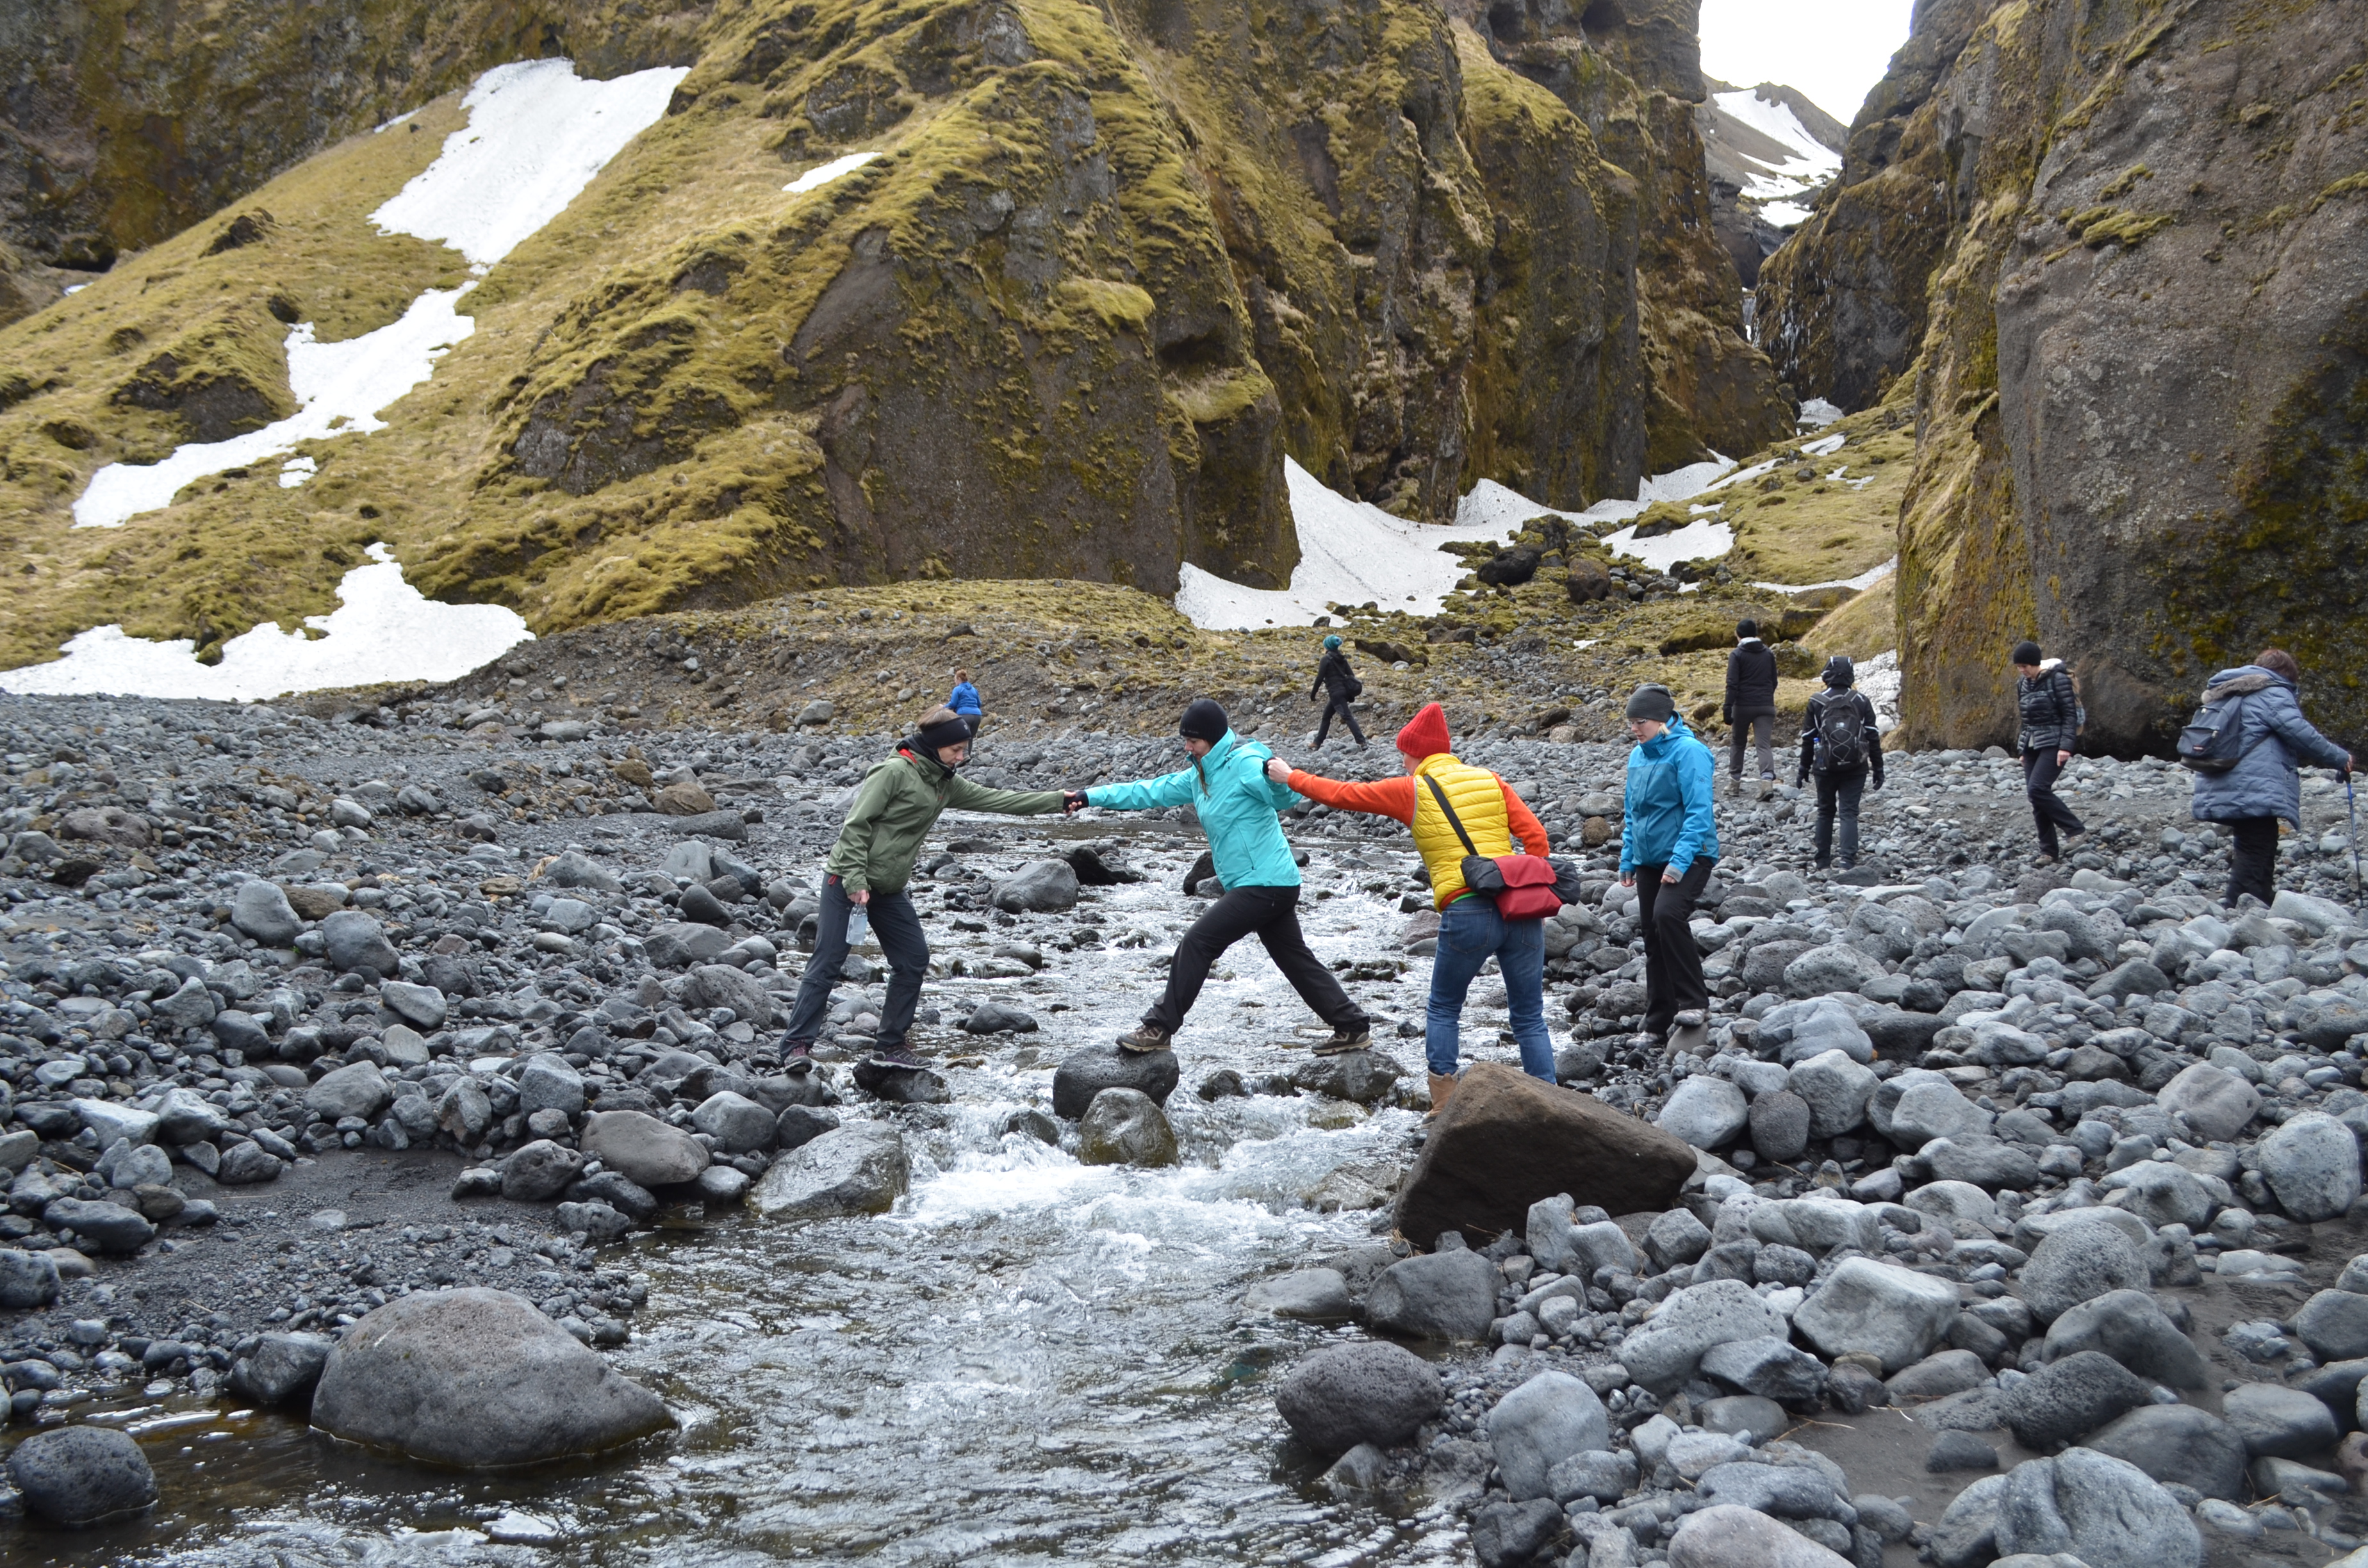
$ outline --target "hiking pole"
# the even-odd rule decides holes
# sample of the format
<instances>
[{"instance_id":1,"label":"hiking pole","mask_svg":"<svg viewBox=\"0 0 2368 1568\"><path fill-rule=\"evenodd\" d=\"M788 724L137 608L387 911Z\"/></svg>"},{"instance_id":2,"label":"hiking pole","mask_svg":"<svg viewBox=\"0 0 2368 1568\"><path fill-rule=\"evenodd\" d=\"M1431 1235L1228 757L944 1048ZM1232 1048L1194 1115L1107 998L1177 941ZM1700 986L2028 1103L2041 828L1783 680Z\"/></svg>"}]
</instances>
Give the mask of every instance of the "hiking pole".
<instances>
[{"instance_id":1,"label":"hiking pole","mask_svg":"<svg viewBox=\"0 0 2368 1568\"><path fill-rule=\"evenodd\" d=\"M2351 771L2348 770L2344 773L2355 908L2362 903L2362 876L2360 864L2356 811Z\"/></svg>"}]
</instances>

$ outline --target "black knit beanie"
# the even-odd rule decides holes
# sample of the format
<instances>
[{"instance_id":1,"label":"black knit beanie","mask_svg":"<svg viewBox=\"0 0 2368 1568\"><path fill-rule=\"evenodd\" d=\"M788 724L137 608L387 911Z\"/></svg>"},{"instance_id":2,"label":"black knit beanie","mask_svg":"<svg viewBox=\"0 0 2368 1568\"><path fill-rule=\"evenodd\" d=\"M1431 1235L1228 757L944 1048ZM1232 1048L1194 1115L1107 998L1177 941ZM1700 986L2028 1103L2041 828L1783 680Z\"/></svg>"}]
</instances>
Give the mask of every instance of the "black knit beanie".
<instances>
[{"instance_id":1,"label":"black knit beanie","mask_svg":"<svg viewBox=\"0 0 2368 1568\"><path fill-rule=\"evenodd\" d=\"M1639 687L1626 702L1625 716L1632 721L1643 720L1668 722L1675 713L1674 698L1666 687L1656 684L1647 684Z\"/></svg>"},{"instance_id":2,"label":"black knit beanie","mask_svg":"<svg viewBox=\"0 0 2368 1568\"><path fill-rule=\"evenodd\" d=\"M968 721L949 708L940 706L923 715L916 727L916 737L918 745L932 755L943 748L965 743L972 738L972 726Z\"/></svg>"},{"instance_id":3,"label":"black knit beanie","mask_svg":"<svg viewBox=\"0 0 2368 1568\"><path fill-rule=\"evenodd\" d=\"M1179 733L1183 738L1203 740L1212 744L1224 737L1229 730L1228 718L1223 707L1213 699L1204 698L1193 700L1185 710L1179 722Z\"/></svg>"},{"instance_id":4,"label":"black knit beanie","mask_svg":"<svg viewBox=\"0 0 2368 1568\"><path fill-rule=\"evenodd\" d=\"M2018 665L2035 666L2043 662L2042 648L2034 642L2026 640L2018 643L2011 653L2010 662Z\"/></svg>"},{"instance_id":5,"label":"black knit beanie","mask_svg":"<svg viewBox=\"0 0 2368 1568\"><path fill-rule=\"evenodd\" d=\"M1737 639L1758 639L1760 634L1759 627L1755 619L1747 618L1738 621L1736 628Z\"/></svg>"}]
</instances>

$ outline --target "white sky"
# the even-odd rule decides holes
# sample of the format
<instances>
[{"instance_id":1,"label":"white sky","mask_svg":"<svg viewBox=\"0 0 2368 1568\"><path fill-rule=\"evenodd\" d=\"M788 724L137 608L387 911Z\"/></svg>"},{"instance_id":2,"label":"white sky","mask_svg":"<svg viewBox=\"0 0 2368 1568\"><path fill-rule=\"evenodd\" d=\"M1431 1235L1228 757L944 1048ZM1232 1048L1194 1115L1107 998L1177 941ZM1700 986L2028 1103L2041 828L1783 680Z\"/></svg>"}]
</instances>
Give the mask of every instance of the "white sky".
<instances>
[{"instance_id":1,"label":"white sky","mask_svg":"<svg viewBox=\"0 0 2368 1568\"><path fill-rule=\"evenodd\" d=\"M1794 87L1847 127L1865 96L1885 72L1890 57L1907 37L1913 0L1702 0L1700 28L1702 68L1707 74L1744 88L1767 81Z\"/></svg>"}]
</instances>

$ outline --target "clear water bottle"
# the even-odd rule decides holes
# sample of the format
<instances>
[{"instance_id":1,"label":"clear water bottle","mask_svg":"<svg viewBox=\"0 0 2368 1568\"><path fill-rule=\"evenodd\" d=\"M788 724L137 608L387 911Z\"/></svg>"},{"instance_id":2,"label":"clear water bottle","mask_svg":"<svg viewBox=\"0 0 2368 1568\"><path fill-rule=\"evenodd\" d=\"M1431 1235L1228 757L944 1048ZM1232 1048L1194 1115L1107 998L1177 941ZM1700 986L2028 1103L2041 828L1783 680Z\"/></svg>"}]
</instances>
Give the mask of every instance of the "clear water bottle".
<instances>
[{"instance_id":1,"label":"clear water bottle","mask_svg":"<svg viewBox=\"0 0 2368 1568\"><path fill-rule=\"evenodd\" d=\"M862 946L869 939L869 926L868 912L860 905L852 910L848 925L846 937L848 946L851 949Z\"/></svg>"}]
</instances>

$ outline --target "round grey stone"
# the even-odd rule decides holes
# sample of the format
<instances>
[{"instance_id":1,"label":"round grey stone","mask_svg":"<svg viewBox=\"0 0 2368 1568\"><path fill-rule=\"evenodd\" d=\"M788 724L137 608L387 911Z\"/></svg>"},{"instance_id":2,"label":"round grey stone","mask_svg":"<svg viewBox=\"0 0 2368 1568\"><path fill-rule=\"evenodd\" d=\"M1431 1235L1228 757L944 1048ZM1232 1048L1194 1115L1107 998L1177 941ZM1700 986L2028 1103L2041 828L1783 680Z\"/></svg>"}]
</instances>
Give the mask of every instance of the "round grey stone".
<instances>
[{"instance_id":1,"label":"round grey stone","mask_svg":"<svg viewBox=\"0 0 2368 1568\"><path fill-rule=\"evenodd\" d=\"M1131 1088L1114 1087L1099 1092L1080 1120L1079 1161L1087 1165L1172 1165L1178 1161L1176 1136L1160 1106L1148 1096Z\"/></svg>"},{"instance_id":2,"label":"round grey stone","mask_svg":"<svg viewBox=\"0 0 2368 1568\"><path fill-rule=\"evenodd\" d=\"M108 1427L74 1426L37 1433L18 1444L7 1460L8 1479L23 1495L27 1510L50 1523L70 1527L85 1527L134 1514L155 1503L158 1494L154 1473L138 1443L126 1433Z\"/></svg>"},{"instance_id":3,"label":"round grey stone","mask_svg":"<svg viewBox=\"0 0 2368 1568\"><path fill-rule=\"evenodd\" d=\"M2150 1289L2151 1272L2144 1255L2116 1228L2110 1225L2089 1225L2055 1232L2041 1240L2022 1270L2022 1297L2041 1324L2050 1324L2078 1304L2118 1290Z\"/></svg>"},{"instance_id":4,"label":"round grey stone","mask_svg":"<svg viewBox=\"0 0 2368 1568\"><path fill-rule=\"evenodd\" d=\"M1307 1357L1289 1372L1276 1391L1277 1409L1297 1437L1311 1449L1327 1457L1365 1442L1386 1447L1403 1442L1444 1407L1445 1389L1437 1369L1402 1346L1379 1341L1332 1346Z\"/></svg>"}]
</instances>

